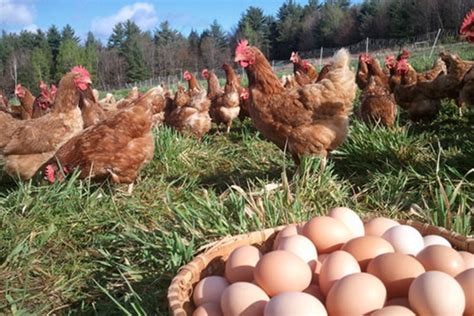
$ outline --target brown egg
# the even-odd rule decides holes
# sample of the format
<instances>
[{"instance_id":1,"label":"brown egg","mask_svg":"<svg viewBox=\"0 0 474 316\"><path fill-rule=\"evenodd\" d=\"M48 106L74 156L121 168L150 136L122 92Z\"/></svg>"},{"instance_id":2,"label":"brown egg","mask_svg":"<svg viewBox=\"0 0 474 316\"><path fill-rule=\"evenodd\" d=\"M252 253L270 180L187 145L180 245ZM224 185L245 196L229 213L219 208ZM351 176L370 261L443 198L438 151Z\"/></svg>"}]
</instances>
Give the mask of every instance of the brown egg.
<instances>
[{"instance_id":1,"label":"brown egg","mask_svg":"<svg viewBox=\"0 0 474 316\"><path fill-rule=\"evenodd\" d=\"M313 271L316 267L317 257L317 252L315 247L313 243L307 237L300 235L295 235L288 237L282 238L279 243L277 250L282 250L291 252L295 254L305 261L310 267Z\"/></svg>"},{"instance_id":2,"label":"brown egg","mask_svg":"<svg viewBox=\"0 0 474 316\"><path fill-rule=\"evenodd\" d=\"M302 234L302 226L295 224L290 224L278 233L273 244L273 248L275 251L278 247L280 240L283 238L292 236Z\"/></svg>"},{"instance_id":3,"label":"brown egg","mask_svg":"<svg viewBox=\"0 0 474 316\"><path fill-rule=\"evenodd\" d=\"M320 284L319 283L319 277L321 268L324 261L330 254L320 254L318 256L315 269L313 271L312 283Z\"/></svg>"},{"instance_id":4,"label":"brown egg","mask_svg":"<svg viewBox=\"0 0 474 316\"><path fill-rule=\"evenodd\" d=\"M197 309L193 312L193 316L221 316L223 315L220 307L220 304L214 303L206 303L196 308Z\"/></svg>"},{"instance_id":5,"label":"brown egg","mask_svg":"<svg viewBox=\"0 0 474 316\"><path fill-rule=\"evenodd\" d=\"M327 316L326 310L323 304L316 298L306 293L296 292L285 292L273 297L267 304L264 311L264 316L287 316L291 315L304 316Z\"/></svg>"},{"instance_id":6,"label":"brown egg","mask_svg":"<svg viewBox=\"0 0 474 316\"><path fill-rule=\"evenodd\" d=\"M252 246L243 246L236 249L232 252L227 260L225 267L225 276L227 280L231 283L238 282L251 282L253 279L253 275L255 267L258 262L262 256L261 252L256 247Z\"/></svg>"},{"instance_id":7,"label":"brown egg","mask_svg":"<svg viewBox=\"0 0 474 316\"><path fill-rule=\"evenodd\" d=\"M463 260L465 264L465 269L467 269L474 268L474 255L468 252L464 251L459 251L459 253L463 259Z\"/></svg>"},{"instance_id":8,"label":"brown egg","mask_svg":"<svg viewBox=\"0 0 474 316\"><path fill-rule=\"evenodd\" d=\"M280 250L276 250L268 253L263 256L258 263L254 271L254 278L257 284L271 297L283 292L292 291L302 291L310 285L312 277L312 272L308 264L296 255L290 252Z\"/></svg>"},{"instance_id":9,"label":"brown egg","mask_svg":"<svg viewBox=\"0 0 474 316\"><path fill-rule=\"evenodd\" d=\"M415 314L413 311L406 307L400 306L388 306L376 311L370 315L373 316L415 316Z\"/></svg>"},{"instance_id":10,"label":"brown egg","mask_svg":"<svg viewBox=\"0 0 474 316\"><path fill-rule=\"evenodd\" d=\"M205 303L214 303L219 304L220 302L222 293L229 285L228 281L224 277L218 276L210 276L203 279L195 286L193 294L193 300L196 306L202 305Z\"/></svg>"},{"instance_id":11,"label":"brown egg","mask_svg":"<svg viewBox=\"0 0 474 316\"><path fill-rule=\"evenodd\" d=\"M364 236L352 239L342 246L341 250L347 251L349 253L357 260L361 268L361 271L365 271L370 260L371 260L381 254L388 253L393 253L394 249L390 243L384 239L380 237L376 236Z\"/></svg>"},{"instance_id":12,"label":"brown egg","mask_svg":"<svg viewBox=\"0 0 474 316\"><path fill-rule=\"evenodd\" d=\"M307 222L303 228L303 234L311 240L316 247L318 254L330 253L341 248L344 243L351 239L352 235L343 223L331 217L325 216L316 217Z\"/></svg>"},{"instance_id":13,"label":"brown egg","mask_svg":"<svg viewBox=\"0 0 474 316\"><path fill-rule=\"evenodd\" d=\"M464 315L474 315L474 268L466 270L461 273L455 277L456 281L460 284L464 292L466 300L466 304L464 312Z\"/></svg>"},{"instance_id":14,"label":"brown egg","mask_svg":"<svg viewBox=\"0 0 474 316\"><path fill-rule=\"evenodd\" d=\"M367 315L379 309L383 308L386 297L386 291L382 282L373 275L366 273L356 273L346 276L334 284L326 298L326 307L329 315L334 316L363 315Z\"/></svg>"},{"instance_id":15,"label":"brown egg","mask_svg":"<svg viewBox=\"0 0 474 316\"><path fill-rule=\"evenodd\" d=\"M408 295L409 288L414 279L425 272L423 265L414 258L412 256L400 253L386 253L374 258L369 264L367 268L367 272L375 276L381 280L387 289L387 299L398 297L407 297Z\"/></svg>"},{"instance_id":16,"label":"brown egg","mask_svg":"<svg viewBox=\"0 0 474 316\"><path fill-rule=\"evenodd\" d=\"M411 309L408 299L408 297L398 297L394 298L387 300L384 306L386 307L389 306L400 306L405 307L409 309Z\"/></svg>"},{"instance_id":17,"label":"brown egg","mask_svg":"<svg viewBox=\"0 0 474 316\"><path fill-rule=\"evenodd\" d=\"M263 290L254 284L246 282L237 282L232 284L222 293L221 306L222 311L225 316L250 316L263 315L265 306L269 300L269 298Z\"/></svg>"},{"instance_id":18,"label":"brown egg","mask_svg":"<svg viewBox=\"0 0 474 316\"><path fill-rule=\"evenodd\" d=\"M358 263L352 255L344 251L340 250L334 252L327 257L322 265L321 270L319 276L319 285L324 295L328 294L331 288L337 281L346 276L355 273L361 272L360 267Z\"/></svg>"},{"instance_id":19,"label":"brown egg","mask_svg":"<svg viewBox=\"0 0 474 316\"><path fill-rule=\"evenodd\" d=\"M325 300L325 297L321 290L319 286L314 284L312 284L307 288L303 291L303 292L307 293L315 297L324 304Z\"/></svg>"},{"instance_id":20,"label":"brown egg","mask_svg":"<svg viewBox=\"0 0 474 316\"><path fill-rule=\"evenodd\" d=\"M464 270L464 261L461 255L455 250L449 247L442 245L433 245L425 248L417 254L416 258L424 267L426 271L441 271L449 274L454 277L458 274Z\"/></svg>"},{"instance_id":21,"label":"brown egg","mask_svg":"<svg viewBox=\"0 0 474 316\"><path fill-rule=\"evenodd\" d=\"M428 271L417 277L412 283L410 287L408 296L410 305L413 311L418 315L438 315L461 316L465 308L465 299L463 289L455 279L447 273L438 271Z\"/></svg>"},{"instance_id":22,"label":"brown egg","mask_svg":"<svg viewBox=\"0 0 474 316\"><path fill-rule=\"evenodd\" d=\"M387 218L379 217L370 220L364 224L365 234L366 235L377 236L381 237L388 229L392 227L400 224L397 222Z\"/></svg>"}]
</instances>

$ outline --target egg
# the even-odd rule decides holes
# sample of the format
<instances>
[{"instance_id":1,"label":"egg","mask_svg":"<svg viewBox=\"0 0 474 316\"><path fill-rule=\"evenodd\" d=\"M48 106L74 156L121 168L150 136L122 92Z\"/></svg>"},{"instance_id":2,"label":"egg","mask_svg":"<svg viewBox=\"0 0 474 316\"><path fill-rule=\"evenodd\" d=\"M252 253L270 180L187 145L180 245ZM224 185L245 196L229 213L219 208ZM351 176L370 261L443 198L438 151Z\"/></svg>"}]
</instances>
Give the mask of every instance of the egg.
<instances>
[{"instance_id":1,"label":"egg","mask_svg":"<svg viewBox=\"0 0 474 316\"><path fill-rule=\"evenodd\" d=\"M226 262L225 267L225 277L230 283L239 282L251 282L253 279L253 273L256 265L262 256L261 252L256 247L252 246L241 246L243 247L236 248L230 255Z\"/></svg>"},{"instance_id":2,"label":"egg","mask_svg":"<svg viewBox=\"0 0 474 316\"><path fill-rule=\"evenodd\" d=\"M387 289L387 298L403 297L407 297L410 286L414 279L425 272L424 266L413 257L409 255L398 253L386 253L374 258L367 267L367 272L375 276L381 280Z\"/></svg>"},{"instance_id":3,"label":"egg","mask_svg":"<svg viewBox=\"0 0 474 316\"><path fill-rule=\"evenodd\" d=\"M329 216L338 220L342 222L348 229L351 233L353 238L357 237L364 236L365 232L363 223L359 216L352 210L346 207L337 207L330 210L328 214Z\"/></svg>"},{"instance_id":4,"label":"egg","mask_svg":"<svg viewBox=\"0 0 474 316\"><path fill-rule=\"evenodd\" d=\"M460 254L463 259L465 265L465 269L467 269L474 268L474 255L468 252L464 251L459 251L458 253Z\"/></svg>"},{"instance_id":5,"label":"egg","mask_svg":"<svg viewBox=\"0 0 474 316\"><path fill-rule=\"evenodd\" d=\"M317 258L317 252L315 247L313 243L307 237L300 235L296 235L287 237L280 240L279 244L277 249L291 252L295 254L306 262L310 267L312 271L316 268Z\"/></svg>"},{"instance_id":6,"label":"egg","mask_svg":"<svg viewBox=\"0 0 474 316\"><path fill-rule=\"evenodd\" d=\"M465 306L465 299L462 287L459 284L453 277L446 273L438 271L428 271L417 277L412 283L410 287L408 296L410 305L413 311L418 315L438 315L461 316L463 313Z\"/></svg>"},{"instance_id":7,"label":"egg","mask_svg":"<svg viewBox=\"0 0 474 316\"><path fill-rule=\"evenodd\" d=\"M220 304L216 303L206 303L196 308L192 315L195 316L223 316L220 306Z\"/></svg>"},{"instance_id":8,"label":"egg","mask_svg":"<svg viewBox=\"0 0 474 316\"><path fill-rule=\"evenodd\" d=\"M308 264L299 257L293 253L281 250L275 250L264 255L257 264L254 273L254 278L256 283L271 297L283 292L290 291L302 291L308 287L311 282L312 276L312 272Z\"/></svg>"},{"instance_id":9,"label":"egg","mask_svg":"<svg viewBox=\"0 0 474 316\"><path fill-rule=\"evenodd\" d=\"M316 247L318 254L330 253L341 248L344 243L351 239L351 234L343 223L331 217L325 216L315 217L306 223L303 228L303 234L311 240Z\"/></svg>"},{"instance_id":10,"label":"egg","mask_svg":"<svg viewBox=\"0 0 474 316\"><path fill-rule=\"evenodd\" d=\"M379 309L383 308L386 297L386 291L384 285L379 279L372 275L367 273L356 273L345 276L337 282L336 282L329 292L326 298L326 307L329 315L334 316L361 315L367 315Z\"/></svg>"},{"instance_id":11,"label":"egg","mask_svg":"<svg viewBox=\"0 0 474 316\"><path fill-rule=\"evenodd\" d=\"M327 295L334 283L344 277L351 274L361 272L360 267L358 263L354 257L345 251L340 250L332 253L325 259L320 271L319 278L319 285L324 295Z\"/></svg>"},{"instance_id":12,"label":"egg","mask_svg":"<svg viewBox=\"0 0 474 316\"><path fill-rule=\"evenodd\" d=\"M408 299L408 296L404 297L398 297L387 300L384 306L386 307L389 306L400 306L405 307L409 309L411 309Z\"/></svg>"},{"instance_id":13,"label":"egg","mask_svg":"<svg viewBox=\"0 0 474 316\"><path fill-rule=\"evenodd\" d=\"M414 316L416 315L413 311L406 307L400 306L388 306L376 311L370 315L373 316Z\"/></svg>"},{"instance_id":14,"label":"egg","mask_svg":"<svg viewBox=\"0 0 474 316\"><path fill-rule=\"evenodd\" d=\"M313 270L313 274L312 283L319 283L319 277L321 268L324 261L329 255L330 254L318 254L318 256L315 269Z\"/></svg>"},{"instance_id":15,"label":"egg","mask_svg":"<svg viewBox=\"0 0 474 316\"><path fill-rule=\"evenodd\" d=\"M210 276L204 278L195 286L193 294L193 300L196 306L201 305L205 303L214 303L219 304L220 302L222 293L229 285L228 281L224 277L218 276Z\"/></svg>"},{"instance_id":16,"label":"egg","mask_svg":"<svg viewBox=\"0 0 474 316\"><path fill-rule=\"evenodd\" d=\"M423 265L426 271L433 271L431 270L441 271L449 274L454 277L458 274L464 270L464 261L461 255L455 250L449 247L442 245L433 245L425 248L420 252L416 256L417 260Z\"/></svg>"},{"instance_id":17,"label":"egg","mask_svg":"<svg viewBox=\"0 0 474 316\"><path fill-rule=\"evenodd\" d=\"M380 237L376 236L363 236L352 239L342 246L341 250L345 251L351 254L357 261L361 267L361 271L365 271L367 266L371 260L379 255L386 253L393 253L394 249L390 243L384 239Z\"/></svg>"},{"instance_id":18,"label":"egg","mask_svg":"<svg viewBox=\"0 0 474 316\"><path fill-rule=\"evenodd\" d=\"M273 244L273 249L277 250L280 240L286 237L302 234L302 226L295 224L290 224L279 232L277 235Z\"/></svg>"},{"instance_id":19,"label":"egg","mask_svg":"<svg viewBox=\"0 0 474 316\"><path fill-rule=\"evenodd\" d=\"M311 295L315 297L321 302L324 304L325 301L325 297L321 290L319 286L315 284L311 284L308 288L306 288L303 292Z\"/></svg>"},{"instance_id":20,"label":"egg","mask_svg":"<svg viewBox=\"0 0 474 316\"><path fill-rule=\"evenodd\" d=\"M464 292L466 300L466 304L464 312L464 315L474 315L474 268L466 270L455 277L456 281L460 284Z\"/></svg>"},{"instance_id":21,"label":"egg","mask_svg":"<svg viewBox=\"0 0 474 316\"><path fill-rule=\"evenodd\" d=\"M444 245L450 247L452 247L448 240L441 236L435 235L427 235L423 237L424 242L424 246L425 248L431 245Z\"/></svg>"},{"instance_id":22,"label":"egg","mask_svg":"<svg viewBox=\"0 0 474 316\"><path fill-rule=\"evenodd\" d=\"M246 282L236 282L227 287L222 294L221 302L221 310L225 316L248 316L263 315L264 309L269 300L269 298L263 290L254 284Z\"/></svg>"},{"instance_id":23,"label":"egg","mask_svg":"<svg viewBox=\"0 0 474 316\"><path fill-rule=\"evenodd\" d=\"M307 316L327 316L327 312L323 304L316 298L306 293L298 292L285 292L274 297L265 305L264 316L286 316L290 315Z\"/></svg>"},{"instance_id":24,"label":"egg","mask_svg":"<svg viewBox=\"0 0 474 316\"><path fill-rule=\"evenodd\" d=\"M423 238L419 232L414 228L410 226L406 225L398 225L390 228L382 235L382 239L383 238L392 244L396 252L407 254L415 255L424 248L424 242Z\"/></svg>"},{"instance_id":25,"label":"egg","mask_svg":"<svg viewBox=\"0 0 474 316\"><path fill-rule=\"evenodd\" d=\"M381 237L387 230L395 226L401 225L399 223L393 220L387 218L381 217L377 217L379 218L374 218L365 223L364 227L365 233L365 235L377 236Z\"/></svg>"}]
</instances>

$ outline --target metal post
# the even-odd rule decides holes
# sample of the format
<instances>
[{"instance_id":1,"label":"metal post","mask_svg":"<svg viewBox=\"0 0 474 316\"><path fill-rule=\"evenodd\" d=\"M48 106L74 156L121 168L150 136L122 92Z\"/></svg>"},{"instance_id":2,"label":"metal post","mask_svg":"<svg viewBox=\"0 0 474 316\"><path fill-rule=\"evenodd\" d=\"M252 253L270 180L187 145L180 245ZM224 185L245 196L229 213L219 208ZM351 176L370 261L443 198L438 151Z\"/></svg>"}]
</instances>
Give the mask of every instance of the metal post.
<instances>
[{"instance_id":1,"label":"metal post","mask_svg":"<svg viewBox=\"0 0 474 316\"><path fill-rule=\"evenodd\" d=\"M369 41L369 37L367 37L366 40L366 54L368 54Z\"/></svg>"},{"instance_id":2,"label":"metal post","mask_svg":"<svg viewBox=\"0 0 474 316\"><path fill-rule=\"evenodd\" d=\"M320 55L319 66L323 65L322 64L323 52L323 48L321 45L320 51Z\"/></svg>"},{"instance_id":3,"label":"metal post","mask_svg":"<svg viewBox=\"0 0 474 316\"><path fill-rule=\"evenodd\" d=\"M441 28L439 29L438 30L435 40L431 49L431 51L429 57L431 59L433 53L441 32Z\"/></svg>"}]
</instances>

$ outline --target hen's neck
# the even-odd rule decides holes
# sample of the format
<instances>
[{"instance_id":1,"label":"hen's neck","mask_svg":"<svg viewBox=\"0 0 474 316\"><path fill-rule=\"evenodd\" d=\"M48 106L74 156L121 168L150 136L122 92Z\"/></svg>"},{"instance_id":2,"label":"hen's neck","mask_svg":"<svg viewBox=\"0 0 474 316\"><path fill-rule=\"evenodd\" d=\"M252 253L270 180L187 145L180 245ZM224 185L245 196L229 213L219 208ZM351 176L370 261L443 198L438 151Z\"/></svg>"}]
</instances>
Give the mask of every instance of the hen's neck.
<instances>
[{"instance_id":1,"label":"hen's neck","mask_svg":"<svg viewBox=\"0 0 474 316\"><path fill-rule=\"evenodd\" d=\"M255 63L246 67L246 70L249 82L249 89L256 89L260 90L263 94L271 94L280 93L284 91L284 87L278 78L274 73L271 66L267 60L263 55L257 54L256 58Z\"/></svg>"},{"instance_id":2,"label":"hen's neck","mask_svg":"<svg viewBox=\"0 0 474 316\"><path fill-rule=\"evenodd\" d=\"M196 89L199 90L201 90L201 88L195 77L192 74L191 77L189 81L188 80L189 90L191 92Z\"/></svg>"},{"instance_id":3,"label":"hen's neck","mask_svg":"<svg viewBox=\"0 0 474 316\"><path fill-rule=\"evenodd\" d=\"M208 96L214 96L220 92L221 88L217 77L213 72L209 74L208 85Z\"/></svg>"}]
</instances>

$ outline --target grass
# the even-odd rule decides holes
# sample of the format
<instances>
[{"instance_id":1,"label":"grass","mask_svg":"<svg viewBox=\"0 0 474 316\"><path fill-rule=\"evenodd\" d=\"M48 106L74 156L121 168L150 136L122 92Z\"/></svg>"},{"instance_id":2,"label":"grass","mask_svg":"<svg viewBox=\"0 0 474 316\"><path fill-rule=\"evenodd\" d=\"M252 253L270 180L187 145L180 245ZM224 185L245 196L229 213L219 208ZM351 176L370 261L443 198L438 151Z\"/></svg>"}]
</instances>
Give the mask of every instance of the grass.
<instances>
[{"instance_id":1,"label":"grass","mask_svg":"<svg viewBox=\"0 0 474 316\"><path fill-rule=\"evenodd\" d=\"M393 218L410 218L442 226L465 235L472 234L474 195L474 110L466 111L461 118L452 102L445 102L439 117L433 122L422 125L410 124L402 113L393 129L367 127L356 118L352 119L349 139L326 161L316 158L305 158L299 169L276 147L262 138L248 120L242 124L237 123L229 135L210 134L201 141L185 137L166 127L155 129L155 158L143 171L132 196L127 196L125 187L114 187L108 183L94 184L72 178L63 183L46 186L36 182L17 183L4 176L0 180L0 310L13 315L48 314L167 315L166 289L177 269L195 256L203 245L223 237L302 220L324 213L332 206L347 205L363 216L389 216Z\"/></svg>"}]
</instances>

